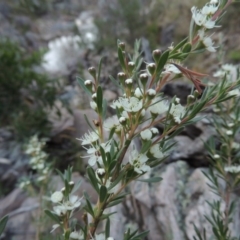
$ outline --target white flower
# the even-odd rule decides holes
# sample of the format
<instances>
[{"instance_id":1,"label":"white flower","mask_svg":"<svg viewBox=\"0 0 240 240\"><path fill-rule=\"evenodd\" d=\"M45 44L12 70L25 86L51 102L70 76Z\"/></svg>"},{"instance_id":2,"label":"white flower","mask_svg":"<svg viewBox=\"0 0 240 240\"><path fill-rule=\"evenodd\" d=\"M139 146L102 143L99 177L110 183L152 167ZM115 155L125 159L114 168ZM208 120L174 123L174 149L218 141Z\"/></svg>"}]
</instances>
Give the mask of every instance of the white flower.
<instances>
[{"instance_id":1,"label":"white flower","mask_svg":"<svg viewBox=\"0 0 240 240\"><path fill-rule=\"evenodd\" d=\"M157 115L162 114L166 112L167 112L168 108L168 106L166 102L163 102L160 98L156 98L152 101L152 105L148 108L151 113Z\"/></svg>"},{"instance_id":2,"label":"white flower","mask_svg":"<svg viewBox=\"0 0 240 240\"><path fill-rule=\"evenodd\" d=\"M198 32L198 35L200 39L208 51L212 52L216 52L216 48L215 50L216 47L213 47L213 43L214 44L211 38L207 36L203 36L205 35L205 33L204 29L200 29Z\"/></svg>"},{"instance_id":3,"label":"white flower","mask_svg":"<svg viewBox=\"0 0 240 240\"><path fill-rule=\"evenodd\" d=\"M134 171L140 174L144 173L142 172L146 172L150 171L151 168L147 165L146 164L147 160L148 162L148 157L144 154L139 154L134 148L133 151L131 151L129 159L129 163L134 167Z\"/></svg>"},{"instance_id":4,"label":"white flower","mask_svg":"<svg viewBox=\"0 0 240 240\"><path fill-rule=\"evenodd\" d=\"M164 156L161 150L160 149L159 145L155 145L157 144L153 145L150 149L150 152L152 156L159 159L164 157Z\"/></svg>"},{"instance_id":5,"label":"white flower","mask_svg":"<svg viewBox=\"0 0 240 240\"><path fill-rule=\"evenodd\" d=\"M111 107L115 109L115 108L119 108L119 109L123 108L125 111L130 112L138 112L142 107L142 100L137 99L139 98L133 97L129 97L131 98L120 98L114 102L111 106Z\"/></svg>"},{"instance_id":6,"label":"white flower","mask_svg":"<svg viewBox=\"0 0 240 240\"><path fill-rule=\"evenodd\" d=\"M211 28L215 27L215 21L211 20L211 17L210 17L202 12L202 10L198 10L196 7L192 7L191 9L192 13L192 17L196 25L205 27L207 29L213 29ZM213 9L210 9L206 8L205 7L204 12L213 11Z\"/></svg>"},{"instance_id":7,"label":"white flower","mask_svg":"<svg viewBox=\"0 0 240 240\"><path fill-rule=\"evenodd\" d=\"M99 162L100 164L104 163L102 161L101 151L100 153L100 149L98 146L98 148L94 146L93 146L88 149L87 148L87 153L90 154L86 157L89 157L88 164L91 166L93 166L97 163L95 162ZM111 148L110 142L108 142L104 143L100 144L100 145L103 149L106 152L104 153L110 152L110 148Z\"/></svg>"},{"instance_id":8,"label":"white flower","mask_svg":"<svg viewBox=\"0 0 240 240\"><path fill-rule=\"evenodd\" d=\"M171 73L176 74L180 74L181 72L175 65L171 64L167 64L166 66L165 64L165 70L161 73L164 74Z\"/></svg>"},{"instance_id":9,"label":"white flower","mask_svg":"<svg viewBox=\"0 0 240 240\"><path fill-rule=\"evenodd\" d=\"M71 232L69 237L72 239L83 240L84 240L84 236L82 232L80 231L81 232L73 231L75 232Z\"/></svg>"},{"instance_id":10,"label":"white flower","mask_svg":"<svg viewBox=\"0 0 240 240\"><path fill-rule=\"evenodd\" d=\"M169 112L171 116L172 114L172 118L173 117L175 122L179 124L181 123L181 119L184 115L186 111L184 107L180 104L175 105L177 104L175 104L173 102L170 110Z\"/></svg>"},{"instance_id":11,"label":"white flower","mask_svg":"<svg viewBox=\"0 0 240 240\"><path fill-rule=\"evenodd\" d=\"M143 131L141 131L140 135L143 140L150 140L152 138L152 134L151 130L147 129Z\"/></svg>"},{"instance_id":12,"label":"white flower","mask_svg":"<svg viewBox=\"0 0 240 240\"><path fill-rule=\"evenodd\" d=\"M104 121L103 125L104 129L108 130L106 131L111 131L114 127L116 132L120 132L122 130L122 126L119 122L118 118L115 114L113 117L108 118L105 120Z\"/></svg>"},{"instance_id":13,"label":"white flower","mask_svg":"<svg viewBox=\"0 0 240 240\"><path fill-rule=\"evenodd\" d=\"M75 209L79 207L81 204L81 200L78 196L74 195L72 195L69 197L69 201L65 201L61 206L65 208L66 210L70 210L70 211Z\"/></svg>"},{"instance_id":14,"label":"white flower","mask_svg":"<svg viewBox=\"0 0 240 240\"><path fill-rule=\"evenodd\" d=\"M53 207L53 211L54 211L56 215L61 216L65 215L67 211L67 210L64 206L60 205L59 206L55 206Z\"/></svg>"},{"instance_id":15,"label":"white flower","mask_svg":"<svg viewBox=\"0 0 240 240\"><path fill-rule=\"evenodd\" d=\"M214 42L212 40L210 37L204 37L202 41L203 41L203 43L208 51L211 52L216 52L216 47L213 47Z\"/></svg>"},{"instance_id":16,"label":"white flower","mask_svg":"<svg viewBox=\"0 0 240 240\"><path fill-rule=\"evenodd\" d=\"M90 133L85 133L83 137L79 139L78 140L82 141L82 145L86 145L91 144L97 141L99 138L98 134L95 132L88 132Z\"/></svg>"},{"instance_id":17,"label":"white flower","mask_svg":"<svg viewBox=\"0 0 240 240\"><path fill-rule=\"evenodd\" d=\"M132 98L127 99L129 98L125 98L122 103L122 105L125 111L130 112L138 112L142 107L142 100L139 100L139 99L135 97L130 97Z\"/></svg>"},{"instance_id":18,"label":"white flower","mask_svg":"<svg viewBox=\"0 0 240 240\"><path fill-rule=\"evenodd\" d=\"M63 200L63 196L62 192L58 191L54 192L51 196L51 201L54 203L58 203L62 201Z\"/></svg>"},{"instance_id":19,"label":"white flower","mask_svg":"<svg viewBox=\"0 0 240 240\"><path fill-rule=\"evenodd\" d=\"M220 155L216 154L214 154L213 158L216 159L220 159Z\"/></svg>"},{"instance_id":20,"label":"white flower","mask_svg":"<svg viewBox=\"0 0 240 240\"><path fill-rule=\"evenodd\" d=\"M141 98L143 95L143 89L137 88L136 89L134 93L134 94L137 98Z\"/></svg>"},{"instance_id":21,"label":"white flower","mask_svg":"<svg viewBox=\"0 0 240 240\"><path fill-rule=\"evenodd\" d=\"M228 166L224 167L224 170L227 172L235 173L239 173L240 171L240 165L235 165L237 166Z\"/></svg>"},{"instance_id":22,"label":"white flower","mask_svg":"<svg viewBox=\"0 0 240 240\"><path fill-rule=\"evenodd\" d=\"M202 14L207 15L212 15L218 10L218 6L214 4L206 4L202 9L202 11L201 9Z\"/></svg>"},{"instance_id":23,"label":"white flower","mask_svg":"<svg viewBox=\"0 0 240 240\"><path fill-rule=\"evenodd\" d=\"M71 36L63 36L61 37L49 42L48 46L49 50L43 57L43 63L42 65L44 69L48 72L55 74L59 73L62 74L66 74L70 72L71 68L77 64L80 58L80 57L83 53L83 49L80 48L79 43L81 42L81 38L78 36L73 37Z\"/></svg>"},{"instance_id":24,"label":"white flower","mask_svg":"<svg viewBox=\"0 0 240 240\"><path fill-rule=\"evenodd\" d=\"M218 0L211 0L210 3L211 4L218 4Z\"/></svg>"},{"instance_id":25,"label":"white flower","mask_svg":"<svg viewBox=\"0 0 240 240\"><path fill-rule=\"evenodd\" d=\"M237 80L238 70L237 66L230 64L226 64L222 65L220 69L212 75L215 77L219 77L223 78L225 75L227 80L233 82Z\"/></svg>"}]
</instances>

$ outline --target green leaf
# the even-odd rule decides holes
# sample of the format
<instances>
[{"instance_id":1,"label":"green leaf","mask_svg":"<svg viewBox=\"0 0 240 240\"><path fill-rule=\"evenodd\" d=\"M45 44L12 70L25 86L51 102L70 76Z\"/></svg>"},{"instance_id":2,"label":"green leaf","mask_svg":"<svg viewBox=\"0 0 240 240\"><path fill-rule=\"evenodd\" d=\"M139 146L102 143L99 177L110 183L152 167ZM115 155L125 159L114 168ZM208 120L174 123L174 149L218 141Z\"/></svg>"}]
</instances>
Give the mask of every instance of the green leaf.
<instances>
[{"instance_id":1,"label":"green leaf","mask_svg":"<svg viewBox=\"0 0 240 240\"><path fill-rule=\"evenodd\" d=\"M110 173L114 168L116 166L117 162L115 159L114 161L112 161L109 165L109 169L108 167Z\"/></svg>"},{"instance_id":2,"label":"green leaf","mask_svg":"<svg viewBox=\"0 0 240 240\"><path fill-rule=\"evenodd\" d=\"M125 73L126 69L124 56L121 49L119 47L118 50L118 58L120 62L121 66Z\"/></svg>"},{"instance_id":3,"label":"green leaf","mask_svg":"<svg viewBox=\"0 0 240 240\"><path fill-rule=\"evenodd\" d=\"M8 220L8 216L4 216L0 221L0 237L3 232L6 226Z\"/></svg>"},{"instance_id":4,"label":"green leaf","mask_svg":"<svg viewBox=\"0 0 240 240\"><path fill-rule=\"evenodd\" d=\"M81 78L78 76L76 78L79 84L84 91L90 96L92 96L92 94L90 90L86 87L84 83L85 81Z\"/></svg>"},{"instance_id":5,"label":"green leaf","mask_svg":"<svg viewBox=\"0 0 240 240\"><path fill-rule=\"evenodd\" d=\"M101 86L100 85L97 89L97 103L96 101L97 105L99 114L102 116L103 106L103 94Z\"/></svg>"},{"instance_id":6,"label":"green leaf","mask_svg":"<svg viewBox=\"0 0 240 240\"><path fill-rule=\"evenodd\" d=\"M144 238L148 235L149 231L148 229L147 231L145 231L137 235L133 238L130 240L140 240Z\"/></svg>"},{"instance_id":7,"label":"green leaf","mask_svg":"<svg viewBox=\"0 0 240 240\"><path fill-rule=\"evenodd\" d=\"M71 192L72 194L76 192L80 187L82 182L80 179L77 183L75 183L74 187Z\"/></svg>"},{"instance_id":8,"label":"green leaf","mask_svg":"<svg viewBox=\"0 0 240 240\"><path fill-rule=\"evenodd\" d=\"M169 50L168 50L164 52L161 56L158 62L156 71L157 75L160 75L162 70L164 67L168 59L169 55Z\"/></svg>"},{"instance_id":9,"label":"green leaf","mask_svg":"<svg viewBox=\"0 0 240 240\"><path fill-rule=\"evenodd\" d=\"M121 88L122 92L124 90L122 86L121 87L121 83L120 85L119 83L113 76L109 75L110 80L112 81L117 88Z\"/></svg>"},{"instance_id":10,"label":"green leaf","mask_svg":"<svg viewBox=\"0 0 240 240\"><path fill-rule=\"evenodd\" d=\"M57 223L60 224L60 220L59 220L58 216L49 210L46 210L44 211L45 213L46 214L53 220Z\"/></svg>"},{"instance_id":11,"label":"green leaf","mask_svg":"<svg viewBox=\"0 0 240 240\"><path fill-rule=\"evenodd\" d=\"M179 49L188 41L188 37L182 40L182 41L178 43L170 53L171 54L175 53L178 49Z\"/></svg>"},{"instance_id":12,"label":"green leaf","mask_svg":"<svg viewBox=\"0 0 240 240\"><path fill-rule=\"evenodd\" d=\"M152 144L152 141L150 140L145 141L143 143L143 147L142 145L140 153L142 154L148 151L150 148Z\"/></svg>"},{"instance_id":13,"label":"green leaf","mask_svg":"<svg viewBox=\"0 0 240 240\"><path fill-rule=\"evenodd\" d=\"M108 103L106 99L103 99L103 105L102 118L103 122L106 118L107 112Z\"/></svg>"},{"instance_id":14,"label":"green leaf","mask_svg":"<svg viewBox=\"0 0 240 240\"><path fill-rule=\"evenodd\" d=\"M180 134L184 129L184 127L182 127L178 128L178 129L171 133L170 134L168 138L172 138Z\"/></svg>"},{"instance_id":15,"label":"green leaf","mask_svg":"<svg viewBox=\"0 0 240 240\"><path fill-rule=\"evenodd\" d=\"M90 167L87 168L87 172L90 182L90 183L96 191L98 194L99 192L99 190L98 181L95 174L94 170Z\"/></svg>"},{"instance_id":16,"label":"green leaf","mask_svg":"<svg viewBox=\"0 0 240 240\"><path fill-rule=\"evenodd\" d=\"M152 177L154 178L144 179L138 179L137 181L150 183L154 183L162 181L163 178L159 177Z\"/></svg>"},{"instance_id":17,"label":"green leaf","mask_svg":"<svg viewBox=\"0 0 240 240\"><path fill-rule=\"evenodd\" d=\"M100 218L100 220L104 220L109 218L109 216L110 216L116 213L117 212L112 212L108 214L103 214Z\"/></svg>"},{"instance_id":18,"label":"green leaf","mask_svg":"<svg viewBox=\"0 0 240 240\"><path fill-rule=\"evenodd\" d=\"M95 216L94 211L91 204L90 199L86 192L84 192L84 196L86 201L86 206L85 204L84 208L90 215L94 217Z\"/></svg>"},{"instance_id":19,"label":"green leaf","mask_svg":"<svg viewBox=\"0 0 240 240\"><path fill-rule=\"evenodd\" d=\"M99 199L100 197L100 202L102 203L107 199L108 195L107 191L108 193L106 186L103 186L103 184L100 188L100 194Z\"/></svg>"},{"instance_id":20,"label":"green leaf","mask_svg":"<svg viewBox=\"0 0 240 240\"><path fill-rule=\"evenodd\" d=\"M91 129L92 131L96 131L95 130L92 126L88 119L87 115L85 114L84 113L84 117L88 125Z\"/></svg>"},{"instance_id":21,"label":"green leaf","mask_svg":"<svg viewBox=\"0 0 240 240\"><path fill-rule=\"evenodd\" d=\"M105 231L105 238L107 239L110 235L110 219L108 218L106 222Z\"/></svg>"},{"instance_id":22,"label":"green leaf","mask_svg":"<svg viewBox=\"0 0 240 240\"><path fill-rule=\"evenodd\" d=\"M121 199L117 199L119 200L111 201L107 206L107 208L120 204L123 200Z\"/></svg>"}]
</instances>

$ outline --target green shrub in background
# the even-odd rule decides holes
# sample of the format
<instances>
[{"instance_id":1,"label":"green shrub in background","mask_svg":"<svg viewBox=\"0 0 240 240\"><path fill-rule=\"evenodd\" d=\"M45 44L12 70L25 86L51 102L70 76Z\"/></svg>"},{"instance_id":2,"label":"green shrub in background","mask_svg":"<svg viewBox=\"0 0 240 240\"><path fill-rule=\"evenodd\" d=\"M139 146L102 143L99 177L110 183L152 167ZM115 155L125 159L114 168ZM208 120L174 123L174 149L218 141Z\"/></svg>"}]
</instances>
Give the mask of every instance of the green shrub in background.
<instances>
[{"instance_id":1,"label":"green shrub in background","mask_svg":"<svg viewBox=\"0 0 240 240\"><path fill-rule=\"evenodd\" d=\"M52 108L57 95L56 86L55 88L53 80L40 73L35 70L41 62L42 55L41 52L35 52L28 54L19 46L9 40L0 40L0 120L0 127L12 126L19 140L37 133L48 137L50 126L50 124L47 119L46 108Z\"/></svg>"}]
</instances>

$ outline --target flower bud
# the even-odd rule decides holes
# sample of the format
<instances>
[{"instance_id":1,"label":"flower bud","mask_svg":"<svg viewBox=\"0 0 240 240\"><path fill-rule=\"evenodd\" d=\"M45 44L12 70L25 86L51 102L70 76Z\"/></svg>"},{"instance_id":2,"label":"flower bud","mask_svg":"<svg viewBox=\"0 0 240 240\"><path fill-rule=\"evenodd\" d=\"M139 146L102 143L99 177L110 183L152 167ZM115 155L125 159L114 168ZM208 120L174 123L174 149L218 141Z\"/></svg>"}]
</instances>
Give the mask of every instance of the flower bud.
<instances>
[{"instance_id":1,"label":"flower bud","mask_svg":"<svg viewBox=\"0 0 240 240\"><path fill-rule=\"evenodd\" d=\"M93 82L90 80L86 80L84 83L84 84L89 91L92 92L92 90Z\"/></svg>"},{"instance_id":2,"label":"flower bud","mask_svg":"<svg viewBox=\"0 0 240 240\"><path fill-rule=\"evenodd\" d=\"M142 131L141 131L140 135L142 140L151 140L152 138L152 134L151 130L147 129Z\"/></svg>"},{"instance_id":3,"label":"flower bud","mask_svg":"<svg viewBox=\"0 0 240 240\"><path fill-rule=\"evenodd\" d=\"M104 168L100 168L96 170L97 175L99 178L103 178L105 174L105 169Z\"/></svg>"},{"instance_id":4,"label":"flower bud","mask_svg":"<svg viewBox=\"0 0 240 240\"><path fill-rule=\"evenodd\" d=\"M147 65L147 69L150 75L154 75L156 70L156 66L155 63L151 63Z\"/></svg>"},{"instance_id":5,"label":"flower bud","mask_svg":"<svg viewBox=\"0 0 240 240\"><path fill-rule=\"evenodd\" d=\"M125 43L124 42L120 42L118 45L119 48L123 51L125 51Z\"/></svg>"},{"instance_id":6,"label":"flower bud","mask_svg":"<svg viewBox=\"0 0 240 240\"><path fill-rule=\"evenodd\" d=\"M199 90L195 90L193 94L195 98L198 98L200 95L201 94L197 91Z\"/></svg>"},{"instance_id":7,"label":"flower bud","mask_svg":"<svg viewBox=\"0 0 240 240\"><path fill-rule=\"evenodd\" d=\"M97 109L97 105L95 101L90 101L90 105L92 109L96 111Z\"/></svg>"},{"instance_id":8,"label":"flower bud","mask_svg":"<svg viewBox=\"0 0 240 240\"><path fill-rule=\"evenodd\" d=\"M213 158L217 160L218 159L220 159L220 155L216 154L215 155L214 153Z\"/></svg>"},{"instance_id":9,"label":"flower bud","mask_svg":"<svg viewBox=\"0 0 240 240\"><path fill-rule=\"evenodd\" d=\"M153 89L148 89L147 92L148 97L151 99L153 99L156 95L156 91Z\"/></svg>"},{"instance_id":10,"label":"flower bud","mask_svg":"<svg viewBox=\"0 0 240 240\"><path fill-rule=\"evenodd\" d=\"M145 87L148 80L148 75L145 73L144 73L140 75L140 80L143 86Z\"/></svg>"},{"instance_id":11,"label":"flower bud","mask_svg":"<svg viewBox=\"0 0 240 240\"><path fill-rule=\"evenodd\" d=\"M61 191L64 195L66 191L66 188L64 186L61 190Z\"/></svg>"},{"instance_id":12,"label":"flower bud","mask_svg":"<svg viewBox=\"0 0 240 240\"><path fill-rule=\"evenodd\" d=\"M188 95L187 99L187 103L188 105L193 103L195 101L195 97L192 95Z\"/></svg>"},{"instance_id":13,"label":"flower bud","mask_svg":"<svg viewBox=\"0 0 240 240\"><path fill-rule=\"evenodd\" d=\"M124 85L124 82L127 76L126 75L124 72L120 72L119 74L118 72L118 78L121 84Z\"/></svg>"},{"instance_id":14,"label":"flower bud","mask_svg":"<svg viewBox=\"0 0 240 240\"><path fill-rule=\"evenodd\" d=\"M131 79L126 79L125 82L125 86L126 84L127 88L131 89L132 88L133 80Z\"/></svg>"},{"instance_id":15,"label":"flower bud","mask_svg":"<svg viewBox=\"0 0 240 240\"><path fill-rule=\"evenodd\" d=\"M135 63L133 62L128 62L128 68L130 73L132 73L132 71L133 71L135 67Z\"/></svg>"},{"instance_id":16,"label":"flower bud","mask_svg":"<svg viewBox=\"0 0 240 240\"><path fill-rule=\"evenodd\" d=\"M234 123L229 123L226 125L230 128L232 128L234 125Z\"/></svg>"},{"instance_id":17,"label":"flower bud","mask_svg":"<svg viewBox=\"0 0 240 240\"><path fill-rule=\"evenodd\" d=\"M67 184L69 184L70 192L71 192L75 184L73 181L71 181Z\"/></svg>"},{"instance_id":18,"label":"flower bud","mask_svg":"<svg viewBox=\"0 0 240 240\"><path fill-rule=\"evenodd\" d=\"M89 69L88 67L88 70L91 75L95 80L96 78L96 69L94 67L90 67Z\"/></svg>"},{"instance_id":19,"label":"flower bud","mask_svg":"<svg viewBox=\"0 0 240 240\"><path fill-rule=\"evenodd\" d=\"M119 123L122 125L125 125L127 121L128 120L124 117L120 117L119 119Z\"/></svg>"},{"instance_id":20,"label":"flower bud","mask_svg":"<svg viewBox=\"0 0 240 240\"><path fill-rule=\"evenodd\" d=\"M135 91L134 94L137 98L142 98L143 94L143 89L137 88L136 89Z\"/></svg>"},{"instance_id":21,"label":"flower bud","mask_svg":"<svg viewBox=\"0 0 240 240\"><path fill-rule=\"evenodd\" d=\"M159 135L159 132L157 128L154 127L149 130L152 132L153 136L155 136Z\"/></svg>"},{"instance_id":22,"label":"flower bud","mask_svg":"<svg viewBox=\"0 0 240 240\"><path fill-rule=\"evenodd\" d=\"M95 101L97 98L97 94L95 93L92 94L92 99Z\"/></svg>"},{"instance_id":23,"label":"flower bud","mask_svg":"<svg viewBox=\"0 0 240 240\"><path fill-rule=\"evenodd\" d=\"M233 135L233 131L232 130L228 130L227 129L226 134L229 136Z\"/></svg>"},{"instance_id":24,"label":"flower bud","mask_svg":"<svg viewBox=\"0 0 240 240\"><path fill-rule=\"evenodd\" d=\"M161 54L161 50L157 49L152 52L153 59L154 59L156 63L158 62L160 58L162 53Z\"/></svg>"}]
</instances>

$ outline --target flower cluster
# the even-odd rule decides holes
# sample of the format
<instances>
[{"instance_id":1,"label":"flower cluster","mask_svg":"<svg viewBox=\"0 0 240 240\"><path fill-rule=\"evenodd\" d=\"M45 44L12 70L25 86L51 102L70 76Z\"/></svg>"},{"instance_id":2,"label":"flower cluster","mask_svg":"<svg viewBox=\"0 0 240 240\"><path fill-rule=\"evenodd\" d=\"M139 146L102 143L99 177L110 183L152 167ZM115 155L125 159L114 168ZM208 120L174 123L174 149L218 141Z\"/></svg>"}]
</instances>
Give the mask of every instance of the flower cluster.
<instances>
[{"instance_id":1,"label":"flower cluster","mask_svg":"<svg viewBox=\"0 0 240 240\"><path fill-rule=\"evenodd\" d=\"M29 155L30 156L30 160L29 163L32 169L36 170L38 175L36 179L37 182L41 182L45 180L49 174L49 170L50 170L49 166L46 161L48 157L48 153L47 155L43 150L44 147L46 143L46 140L44 139L39 140L37 136L35 134L30 140L27 146L26 147L25 153ZM30 181L25 181L19 186L24 186Z\"/></svg>"},{"instance_id":2,"label":"flower cluster","mask_svg":"<svg viewBox=\"0 0 240 240\"><path fill-rule=\"evenodd\" d=\"M230 83L236 82L239 76L238 69L240 68L236 65L230 64L223 64L220 68L220 69L216 71L213 75L215 77L222 78L220 79L226 78L226 82L227 81ZM240 94L240 93L239 89L234 89L229 92L229 96L239 96Z\"/></svg>"},{"instance_id":3,"label":"flower cluster","mask_svg":"<svg viewBox=\"0 0 240 240\"><path fill-rule=\"evenodd\" d=\"M70 71L72 67L76 65L80 58L80 57L83 53L83 51L80 45L82 41L80 37L78 36L63 36L61 37L49 42L48 46L49 50L44 56L43 59L43 63L42 65L44 69L48 72L55 74L66 74Z\"/></svg>"},{"instance_id":4,"label":"flower cluster","mask_svg":"<svg viewBox=\"0 0 240 240\"><path fill-rule=\"evenodd\" d=\"M216 52L216 47L213 46L213 42L211 38L211 37L206 35L206 31L215 27L219 27L216 24L217 19L216 15L219 8L219 4L218 1L212 1L212 0L206 4L202 9L197 9L197 7L193 6L191 10L192 12L192 18L194 22L198 27L197 26L198 32L198 37L200 41L205 47L208 51L212 52Z\"/></svg>"}]
</instances>

